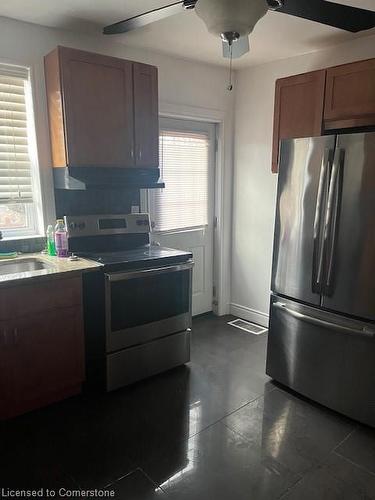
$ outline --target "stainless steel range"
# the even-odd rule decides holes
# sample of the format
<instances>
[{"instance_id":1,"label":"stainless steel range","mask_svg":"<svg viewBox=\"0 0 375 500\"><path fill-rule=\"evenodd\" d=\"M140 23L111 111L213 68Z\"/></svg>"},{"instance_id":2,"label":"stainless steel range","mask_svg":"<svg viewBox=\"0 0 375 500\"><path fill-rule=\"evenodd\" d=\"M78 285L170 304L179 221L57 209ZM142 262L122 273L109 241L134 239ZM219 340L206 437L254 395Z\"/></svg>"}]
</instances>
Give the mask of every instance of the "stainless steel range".
<instances>
[{"instance_id":1,"label":"stainless steel range","mask_svg":"<svg viewBox=\"0 0 375 500\"><path fill-rule=\"evenodd\" d=\"M192 277L192 253L150 245L150 222L148 214L70 216L65 218L69 237L69 250L77 255L92 259L102 264L103 269L84 278L84 298L87 368L88 382L104 384L107 390L113 390L190 361L190 344Z\"/></svg>"}]
</instances>

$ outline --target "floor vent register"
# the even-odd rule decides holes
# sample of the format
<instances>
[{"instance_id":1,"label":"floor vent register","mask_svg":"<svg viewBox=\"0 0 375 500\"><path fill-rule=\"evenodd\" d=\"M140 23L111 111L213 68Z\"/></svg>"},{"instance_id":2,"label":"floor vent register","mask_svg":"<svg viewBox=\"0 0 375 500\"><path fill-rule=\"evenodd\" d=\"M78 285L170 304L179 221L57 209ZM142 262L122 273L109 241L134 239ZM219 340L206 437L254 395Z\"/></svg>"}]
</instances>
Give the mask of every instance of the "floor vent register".
<instances>
[{"instance_id":1,"label":"floor vent register","mask_svg":"<svg viewBox=\"0 0 375 500\"><path fill-rule=\"evenodd\" d=\"M267 328L262 327L253 323L251 323L241 319L236 319L227 323L230 325L251 334L256 335L260 335L266 332L267 332Z\"/></svg>"}]
</instances>

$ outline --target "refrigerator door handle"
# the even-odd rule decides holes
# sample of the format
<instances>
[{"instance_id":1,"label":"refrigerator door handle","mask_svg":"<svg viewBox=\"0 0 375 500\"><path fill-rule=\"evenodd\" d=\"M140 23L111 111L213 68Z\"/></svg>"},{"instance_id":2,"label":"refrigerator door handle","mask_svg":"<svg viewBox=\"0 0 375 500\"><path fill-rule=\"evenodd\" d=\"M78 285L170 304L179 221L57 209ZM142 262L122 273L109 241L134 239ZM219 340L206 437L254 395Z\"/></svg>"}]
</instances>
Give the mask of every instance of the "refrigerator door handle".
<instances>
[{"instance_id":1,"label":"refrigerator door handle","mask_svg":"<svg viewBox=\"0 0 375 500\"><path fill-rule=\"evenodd\" d=\"M289 308L283 303L279 302L275 302L273 305L275 308L283 311L292 317L300 320L314 325L345 333L352 334L356 334L363 335L369 338L375 338L375 331L371 330L366 327L362 328L354 328L334 323L310 316Z\"/></svg>"},{"instance_id":2,"label":"refrigerator door handle","mask_svg":"<svg viewBox=\"0 0 375 500\"><path fill-rule=\"evenodd\" d=\"M327 280L326 279L325 294L327 295L331 292L333 272L336 239L338 224L338 219L340 207L340 201L341 185L345 156L345 150L340 148L336 151L334 165L337 165L336 175L334 181L333 192L332 196L333 200L332 203L334 207L332 211L328 229L327 240L330 236L330 244L328 261Z\"/></svg>"},{"instance_id":3,"label":"refrigerator door handle","mask_svg":"<svg viewBox=\"0 0 375 500\"><path fill-rule=\"evenodd\" d=\"M330 165L332 162L333 154L333 150L326 147L322 161L319 182L316 206L314 222L313 243L313 265L312 284L313 282L312 291L321 294L323 269L324 245L321 240L321 228L323 216L323 211L324 199L328 190L327 182Z\"/></svg>"}]
</instances>

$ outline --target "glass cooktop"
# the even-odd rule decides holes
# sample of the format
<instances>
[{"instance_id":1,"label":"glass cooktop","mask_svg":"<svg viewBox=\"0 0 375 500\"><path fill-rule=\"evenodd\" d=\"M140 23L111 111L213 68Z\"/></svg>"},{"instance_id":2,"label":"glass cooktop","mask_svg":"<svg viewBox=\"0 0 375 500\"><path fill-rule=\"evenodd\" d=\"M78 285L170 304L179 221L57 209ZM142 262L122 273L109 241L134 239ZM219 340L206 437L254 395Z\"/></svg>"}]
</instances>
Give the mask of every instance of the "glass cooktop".
<instances>
[{"instance_id":1,"label":"glass cooktop","mask_svg":"<svg viewBox=\"0 0 375 500\"><path fill-rule=\"evenodd\" d=\"M77 255L93 260L102 264L105 266L119 266L122 268L135 268L140 266L138 265L159 264L164 265L174 263L184 262L192 258L192 253L184 251L151 245L143 246L124 251L106 252L78 252Z\"/></svg>"}]
</instances>

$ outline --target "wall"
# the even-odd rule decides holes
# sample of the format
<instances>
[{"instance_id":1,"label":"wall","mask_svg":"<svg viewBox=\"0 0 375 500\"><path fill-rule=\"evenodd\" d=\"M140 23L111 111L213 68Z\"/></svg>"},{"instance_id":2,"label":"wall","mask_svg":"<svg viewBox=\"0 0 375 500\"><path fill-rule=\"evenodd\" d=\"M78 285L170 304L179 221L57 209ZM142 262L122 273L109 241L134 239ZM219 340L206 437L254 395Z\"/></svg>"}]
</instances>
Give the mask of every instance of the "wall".
<instances>
[{"instance_id":1,"label":"wall","mask_svg":"<svg viewBox=\"0 0 375 500\"><path fill-rule=\"evenodd\" d=\"M147 51L134 49L115 42L115 38L111 37L84 35L53 29L0 17L0 61L21 64L31 66L34 91L34 102L38 152L41 174L43 205L45 216L45 224L54 219L54 206L48 126L43 67L43 56L59 45L63 45L143 62L158 66L161 109L174 116L182 114L197 117L201 114L202 118L213 116L219 116L224 132L220 146L225 190L223 202L224 210L220 222L223 226L225 243L222 249L222 258L221 269L225 269L225 276L222 276L223 304L222 313L229 309L229 297L230 291L229 280L230 268L229 264L230 242L232 175L232 145L233 141L232 128L233 95L227 91L227 69L167 56Z\"/></svg>"},{"instance_id":2,"label":"wall","mask_svg":"<svg viewBox=\"0 0 375 500\"><path fill-rule=\"evenodd\" d=\"M239 71L237 75L235 110L234 177L233 208L232 286L231 310L235 314L267 326L268 317L272 251L277 175L271 174L271 154L275 79L348 62L375 57L375 36L359 39L325 50L275 62Z\"/></svg>"}]
</instances>

